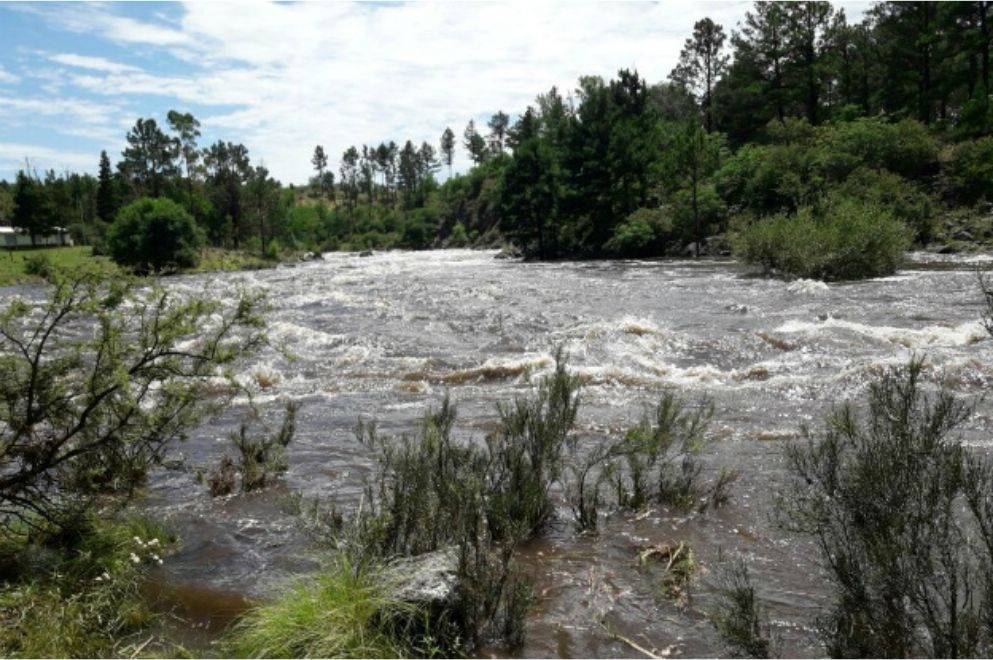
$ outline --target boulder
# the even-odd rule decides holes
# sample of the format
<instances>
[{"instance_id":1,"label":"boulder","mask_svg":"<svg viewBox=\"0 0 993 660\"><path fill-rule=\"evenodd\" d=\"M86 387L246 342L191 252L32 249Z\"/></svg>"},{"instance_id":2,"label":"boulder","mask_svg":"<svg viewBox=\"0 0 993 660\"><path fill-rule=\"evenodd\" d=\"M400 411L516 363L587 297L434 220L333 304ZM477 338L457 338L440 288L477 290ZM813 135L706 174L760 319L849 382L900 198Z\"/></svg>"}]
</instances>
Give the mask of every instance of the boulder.
<instances>
[{"instance_id":1,"label":"boulder","mask_svg":"<svg viewBox=\"0 0 993 660\"><path fill-rule=\"evenodd\" d=\"M360 252L358 256L361 257L370 257L374 254L372 250L367 249Z\"/></svg>"},{"instance_id":2,"label":"boulder","mask_svg":"<svg viewBox=\"0 0 993 660\"><path fill-rule=\"evenodd\" d=\"M524 256L518 247L513 245L507 245L501 249L495 257L497 259L518 259Z\"/></svg>"},{"instance_id":3,"label":"boulder","mask_svg":"<svg viewBox=\"0 0 993 660\"><path fill-rule=\"evenodd\" d=\"M399 559L388 565L384 571L384 580L390 585L390 594L393 598L427 608L433 611L451 604L455 598L458 579L458 553L456 548L450 547L413 557Z\"/></svg>"}]
</instances>

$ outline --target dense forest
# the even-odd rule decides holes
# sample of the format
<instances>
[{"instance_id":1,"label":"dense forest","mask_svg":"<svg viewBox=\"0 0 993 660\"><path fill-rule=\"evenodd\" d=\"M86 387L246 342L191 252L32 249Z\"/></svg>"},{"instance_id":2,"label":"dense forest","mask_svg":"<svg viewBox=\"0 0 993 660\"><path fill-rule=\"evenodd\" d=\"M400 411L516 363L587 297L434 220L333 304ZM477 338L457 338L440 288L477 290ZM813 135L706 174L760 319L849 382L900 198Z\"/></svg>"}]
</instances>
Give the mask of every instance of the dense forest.
<instances>
[{"instance_id":1,"label":"dense forest","mask_svg":"<svg viewBox=\"0 0 993 660\"><path fill-rule=\"evenodd\" d=\"M200 122L190 114L170 110L165 127L151 119L138 119L115 168L106 152L99 154L99 176L21 171L13 183L0 182L0 214L34 235L52 226L68 226L77 241L103 247L109 226L125 205L144 197L169 197L193 219L198 241L276 258L286 251L515 244L526 256L541 258L624 256L727 252L730 241L746 259L801 274L845 276L830 264L809 265L810 254L790 254L790 232L815 233L828 243L882 232L881 261L914 243L984 240L977 206L993 198L993 110L991 98L989 2L881 2L855 24L828 2L757 2L737 28L728 29L705 17L696 23L668 80L650 84L635 71L621 70L613 80L583 76L572 93L550 88L513 120L500 110L483 127L470 120L459 138L450 126L442 131L438 145L393 142L347 147L336 172L323 145L313 150L314 176L306 186L282 185L238 143L198 144ZM474 164L466 173L452 173L456 149L462 147ZM823 218L844 218L843 227L826 227Z\"/></svg>"}]
</instances>

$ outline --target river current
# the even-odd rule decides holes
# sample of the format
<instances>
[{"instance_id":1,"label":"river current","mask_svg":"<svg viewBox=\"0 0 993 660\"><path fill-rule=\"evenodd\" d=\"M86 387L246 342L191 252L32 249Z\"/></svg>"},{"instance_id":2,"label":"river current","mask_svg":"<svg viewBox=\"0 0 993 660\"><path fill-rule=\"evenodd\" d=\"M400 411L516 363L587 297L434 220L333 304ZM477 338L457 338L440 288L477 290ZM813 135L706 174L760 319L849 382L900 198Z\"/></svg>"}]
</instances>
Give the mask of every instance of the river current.
<instances>
[{"instance_id":1,"label":"river current","mask_svg":"<svg viewBox=\"0 0 993 660\"><path fill-rule=\"evenodd\" d=\"M301 402L296 440L289 446L290 468L281 484L260 493L212 499L195 477L195 467L213 465L228 448L227 434L246 412L244 401L191 436L170 458L185 469L161 470L152 478L148 506L177 530L183 544L156 576L156 582L194 623L217 626L246 599L264 598L289 579L316 569L317 559L288 504L292 492L354 506L372 462L368 451L353 439L358 419L375 419L382 433L412 432L426 409L449 393L459 410L456 432L466 439L482 439L496 420L496 405L532 391L560 346L585 383L577 431L589 443L624 432L665 390L674 389L693 402L709 396L716 408L706 465L711 473L724 466L740 471L729 506L702 516L680 517L655 508L640 515L614 514L603 520L598 536L578 536L565 509L543 537L524 548L520 556L539 596L528 623L524 656L641 656L637 650L608 633L606 627L646 648L676 656L715 656L724 650L703 614L714 601L714 570L721 550L742 553L786 656L820 654L811 630L826 593L812 544L778 530L773 516L775 496L786 479L782 448L806 425L815 431L832 405L861 401L869 381L914 355L926 357L928 379L976 400L993 381L993 344L983 330L976 267L990 267L987 259L920 255L893 277L843 284L765 279L733 260L528 263L497 260L493 251L449 251L326 255L324 261L249 273L173 278L166 285L196 293L208 278L210 291L223 296L239 285L266 288L272 304L270 335L285 351L268 350L240 371L238 376L261 387L256 401L275 424L286 398ZM638 547L683 541L693 548L700 569L686 605L675 605L661 597L659 568L637 566ZM993 402L981 402L961 435L977 451L987 451Z\"/></svg>"}]
</instances>

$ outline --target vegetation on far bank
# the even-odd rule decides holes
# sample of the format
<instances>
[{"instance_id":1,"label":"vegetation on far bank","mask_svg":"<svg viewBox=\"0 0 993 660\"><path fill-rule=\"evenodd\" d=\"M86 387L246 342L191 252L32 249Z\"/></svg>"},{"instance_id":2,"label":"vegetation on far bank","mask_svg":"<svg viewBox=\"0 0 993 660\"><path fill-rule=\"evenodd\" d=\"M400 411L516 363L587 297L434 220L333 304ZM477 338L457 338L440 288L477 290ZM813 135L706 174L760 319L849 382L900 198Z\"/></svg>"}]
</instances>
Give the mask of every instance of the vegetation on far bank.
<instances>
[{"instance_id":1,"label":"vegetation on far bank","mask_svg":"<svg viewBox=\"0 0 993 660\"><path fill-rule=\"evenodd\" d=\"M179 242L204 240L209 246L244 251L272 261L287 252L496 245L508 239L531 258L635 256L715 252L728 243L707 239L731 231L743 257L783 276L819 274L831 280L864 277L892 271L902 243L886 228L891 243L851 257L861 249L854 237L822 244L833 251L818 263L808 263L790 221L810 217L802 208L836 208L839 199L879 207L862 224L890 217L903 224L915 245L988 243L993 236L988 210L993 155L989 7L983 2L937 3L879 2L857 23L827 2L758 2L732 33L706 17L696 23L668 80L650 83L633 71L621 70L613 80L584 75L570 94L552 88L514 118L498 110L483 127L471 120L461 135L445 127L437 144L391 141L344 148L336 169L322 144L313 149L314 177L304 186L282 185L264 166L253 164L245 145L224 141L201 147L199 121L189 113L169 111L165 127L146 117L133 126L115 169L105 151L99 158L99 176L20 173L14 183L0 182L0 213L34 235L54 225L68 225L77 241L102 247L122 208L143 198L169 198L190 216L171 224ZM474 165L464 174L452 174L453 154L461 146ZM756 253L753 234L786 257ZM819 231L830 233L831 213L820 213Z\"/></svg>"}]
</instances>

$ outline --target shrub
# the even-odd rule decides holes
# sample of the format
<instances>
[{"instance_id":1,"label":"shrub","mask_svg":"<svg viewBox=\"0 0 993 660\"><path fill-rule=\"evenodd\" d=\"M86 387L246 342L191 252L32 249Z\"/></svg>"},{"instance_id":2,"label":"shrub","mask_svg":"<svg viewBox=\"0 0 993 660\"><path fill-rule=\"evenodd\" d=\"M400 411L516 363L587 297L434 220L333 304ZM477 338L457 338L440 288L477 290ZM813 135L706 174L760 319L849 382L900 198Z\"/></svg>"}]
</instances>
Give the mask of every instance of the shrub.
<instances>
[{"instance_id":1,"label":"shrub","mask_svg":"<svg viewBox=\"0 0 993 660\"><path fill-rule=\"evenodd\" d=\"M223 368L263 345L260 296L243 294L227 305L203 295L184 296L97 271L68 273L55 273L48 299L36 302L16 299L0 312L0 481L0 514L7 520L20 519L32 524L39 519L55 525L70 511L89 505L95 491L130 489L169 444L225 405L224 397L209 400L202 394L210 377L224 375Z\"/></svg>"},{"instance_id":2,"label":"shrub","mask_svg":"<svg viewBox=\"0 0 993 660\"><path fill-rule=\"evenodd\" d=\"M26 274L41 277L46 279L51 275L52 264L46 255L42 253L34 253L29 255L25 258L23 267Z\"/></svg>"},{"instance_id":3,"label":"shrub","mask_svg":"<svg viewBox=\"0 0 993 660\"><path fill-rule=\"evenodd\" d=\"M977 140L963 143L957 146L948 167L948 177L952 194L960 201L966 203L974 203L984 200L993 202L993 137L984 137Z\"/></svg>"},{"instance_id":4,"label":"shrub","mask_svg":"<svg viewBox=\"0 0 993 660\"><path fill-rule=\"evenodd\" d=\"M937 164L938 145L925 126L916 120L905 119L893 124L879 118L863 117L851 122L825 124L818 129L817 167L827 177L836 181L843 180L860 167L885 169L908 178L919 178L934 171Z\"/></svg>"},{"instance_id":5,"label":"shrub","mask_svg":"<svg viewBox=\"0 0 993 660\"><path fill-rule=\"evenodd\" d=\"M204 242L203 234L192 217L181 206L166 198L141 198L122 208L107 233L107 246L114 261L141 273L158 272L169 269L196 267L200 250Z\"/></svg>"},{"instance_id":6,"label":"shrub","mask_svg":"<svg viewBox=\"0 0 993 660\"><path fill-rule=\"evenodd\" d=\"M718 634L729 648L733 656L757 658L767 658L772 656L772 641L768 623L757 599L747 566L741 557L722 558L718 571L718 602L707 614Z\"/></svg>"},{"instance_id":7,"label":"shrub","mask_svg":"<svg viewBox=\"0 0 993 660\"><path fill-rule=\"evenodd\" d=\"M890 211L874 205L845 199L818 209L803 206L794 217L779 215L761 220L738 232L733 240L736 253L747 262L762 265L767 271L789 276L830 280L847 280L889 275L896 271L910 242L908 232Z\"/></svg>"},{"instance_id":8,"label":"shrub","mask_svg":"<svg viewBox=\"0 0 993 660\"><path fill-rule=\"evenodd\" d=\"M623 221L615 227L613 235L604 246L605 251L609 254L619 257L636 257L657 255L662 253L667 235L672 231L672 220L666 211L661 209L640 208L632 213Z\"/></svg>"},{"instance_id":9,"label":"shrub","mask_svg":"<svg viewBox=\"0 0 993 660\"><path fill-rule=\"evenodd\" d=\"M275 475L285 472L288 468L286 448L294 437L296 415L299 409L299 402L286 402L283 420L278 431L273 432L267 428L259 435L249 435L250 426L246 421L241 424L238 432L229 434L230 441L238 451L238 465L227 455L223 456L218 466L207 475L207 482L212 496L227 495L234 491L236 475L240 475L241 492L248 492L266 487Z\"/></svg>"},{"instance_id":10,"label":"shrub","mask_svg":"<svg viewBox=\"0 0 993 660\"><path fill-rule=\"evenodd\" d=\"M931 197L916 184L886 170L861 168L851 174L849 178L832 191L829 205L836 205L846 198L852 199L890 211L896 219L904 223L913 233L915 240L921 244L925 244L932 238L934 230L933 213L933 203Z\"/></svg>"},{"instance_id":11,"label":"shrub","mask_svg":"<svg viewBox=\"0 0 993 660\"><path fill-rule=\"evenodd\" d=\"M794 481L781 497L782 522L788 530L812 535L833 588L834 602L821 623L821 634L831 657L986 657L993 649L993 496L993 465L986 458L972 457L951 434L969 417L971 409L944 390L929 395L922 380L923 362L915 358L906 368L893 370L869 388L867 413L860 417L848 404L829 415L823 434L809 443L790 447L786 456Z\"/></svg>"},{"instance_id":12,"label":"shrub","mask_svg":"<svg viewBox=\"0 0 993 660\"><path fill-rule=\"evenodd\" d=\"M715 190L732 211L745 211L758 215L787 211L792 212L802 205L811 203L818 198L823 187L823 180L813 167L814 151L806 144L791 143L778 145L746 145L725 162L715 174Z\"/></svg>"}]
</instances>

